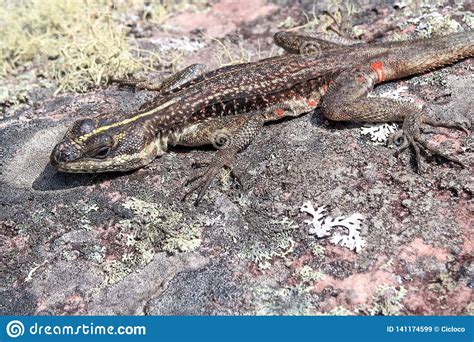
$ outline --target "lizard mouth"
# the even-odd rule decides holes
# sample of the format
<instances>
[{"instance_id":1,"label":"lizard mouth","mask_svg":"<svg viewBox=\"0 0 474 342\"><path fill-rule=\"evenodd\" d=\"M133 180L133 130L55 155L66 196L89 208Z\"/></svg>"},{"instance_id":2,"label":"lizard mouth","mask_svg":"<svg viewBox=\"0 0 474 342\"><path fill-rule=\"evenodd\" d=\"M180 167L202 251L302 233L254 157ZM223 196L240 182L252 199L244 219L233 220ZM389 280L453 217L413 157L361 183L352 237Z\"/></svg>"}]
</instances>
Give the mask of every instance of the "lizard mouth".
<instances>
[{"instance_id":1,"label":"lizard mouth","mask_svg":"<svg viewBox=\"0 0 474 342\"><path fill-rule=\"evenodd\" d=\"M99 160L91 158L83 158L79 160L70 162L58 162L51 160L51 164L57 171L71 173L92 173L115 172L123 172L132 170L142 166L143 163L141 159L130 156L121 156L123 157L104 160Z\"/></svg>"},{"instance_id":2,"label":"lizard mouth","mask_svg":"<svg viewBox=\"0 0 474 342\"><path fill-rule=\"evenodd\" d=\"M100 157L95 158L82 156L82 155L77 156L72 153L66 154L59 152L54 149L50 159L50 163L57 171L71 173L92 173L115 172L125 172L137 169L148 164L156 158L159 154L154 144L150 144L149 146L136 153L128 153L118 154L114 156L109 156L104 158ZM60 150L59 144L57 146Z\"/></svg>"}]
</instances>

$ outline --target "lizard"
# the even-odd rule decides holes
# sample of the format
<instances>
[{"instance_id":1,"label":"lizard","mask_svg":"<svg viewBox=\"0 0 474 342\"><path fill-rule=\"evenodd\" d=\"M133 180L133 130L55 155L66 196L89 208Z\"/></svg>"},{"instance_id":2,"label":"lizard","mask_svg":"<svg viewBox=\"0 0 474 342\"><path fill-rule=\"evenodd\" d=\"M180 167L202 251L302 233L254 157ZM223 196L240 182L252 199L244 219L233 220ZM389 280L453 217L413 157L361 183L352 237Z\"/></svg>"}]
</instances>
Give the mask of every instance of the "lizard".
<instances>
[{"instance_id":1,"label":"lizard","mask_svg":"<svg viewBox=\"0 0 474 342\"><path fill-rule=\"evenodd\" d=\"M202 64L193 64L162 82L143 80L116 80L123 84L158 92L156 97L133 113L103 113L96 117L77 120L67 131L64 137L54 148L50 157L50 164L59 171L92 173L134 170L151 163L155 158L164 154L170 146L199 146L224 142L210 161L200 165L206 168L188 181L185 186L195 183L183 198L197 191L196 205L200 202L215 177L224 166L235 172L233 165L237 153L246 147L261 130L265 123L279 120L285 117L296 117L312 111L319 105L326 119L337 121L401 122L403 127L392 136L392 143L398 147L397 154L411 146L416 158L417 170L421 172L420 149L440 156L454 163L462 165L459 160L430 145L421 135L421 124L469 130L458 123L444 122L431 118L413 104L386 98L367 97L375 85L429 71L474 56L474 31L466 31L438 37L394 42L355 43L288 32L276 32L274 42L285 50L286 54L252 62L227 66L209 72Z\"/></svg>"}]
</instances>

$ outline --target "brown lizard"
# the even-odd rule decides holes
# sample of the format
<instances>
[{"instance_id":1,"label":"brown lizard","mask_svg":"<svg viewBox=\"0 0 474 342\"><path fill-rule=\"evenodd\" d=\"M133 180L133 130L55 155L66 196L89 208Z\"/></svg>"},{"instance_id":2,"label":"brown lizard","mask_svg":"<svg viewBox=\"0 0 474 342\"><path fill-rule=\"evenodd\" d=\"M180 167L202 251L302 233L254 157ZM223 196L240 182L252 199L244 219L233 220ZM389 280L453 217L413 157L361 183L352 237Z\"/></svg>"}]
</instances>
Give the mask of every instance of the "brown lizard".
<instances>
[{"instance_id":1,"label":"brown lizard","mask_svg":"<svg viewBox=\"0 0 474 342\"><path fill-rule=\"evenodd\" d=\"M435 69L474 55L474 32L469 31L436 38L407 41L346 45L337 42L279 31L275 36L275 42L289 53L255 62L229 66L205 73L203 65L192 65L161 83L122 80L122 83L159 92L156 98L135 112L116 115L105 114L76 121L68 131L62 141L56 145L51 155L51 163L58 171L87 173L132 170L146 165L165 152L170 145L195 146L217 143L223 136L225 143L207 164L207 169L189 181L199 181L187 194L198 190L196 204L200 201L214 178L222 167L232 167L236 154L252 141L265 123L310 112L319 104L326 118L338 121L403 122L402 129L395 133L393 140L400 151L412 146L420 170L420 149L424 148L453 162L461 164L455 157L448 156L427 143L420 134L420 124L466 129L452 122L440 122L427 117L415 105L390 99L366 97L376 84L402 78Z\"/></svg>"}]
</instances>

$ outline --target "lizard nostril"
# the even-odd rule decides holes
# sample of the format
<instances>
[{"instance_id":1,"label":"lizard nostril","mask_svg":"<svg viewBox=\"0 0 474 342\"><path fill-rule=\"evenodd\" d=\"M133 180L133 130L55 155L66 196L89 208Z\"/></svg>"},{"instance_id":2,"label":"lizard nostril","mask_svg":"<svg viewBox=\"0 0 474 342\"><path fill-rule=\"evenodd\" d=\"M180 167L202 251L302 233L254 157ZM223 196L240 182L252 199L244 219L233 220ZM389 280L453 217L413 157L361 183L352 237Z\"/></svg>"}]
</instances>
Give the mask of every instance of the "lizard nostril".
<instances>
[{"instance_id":1,"label":"lizard nostril","mask_svg":"<svg viewBox=\"0 0 474 342\"><path fill-rule=\"evenodd\" d=\"M62 157L62 153L60 149L56 146L53 151L51 155L51 162L56 163L57 163L61 162L63 158Z\"/></svg>"},{"instance_id":2,"label":"lizard nostril","mask_svg":"<svg viewBox=\"0 0 474 342\"><path fill-rule=\"evenodd\" d=\"M66 146L59 144L54 148L54 149L51 155L51 162L54 164L58 164L56 163L71 161L75 159L75 155L74 151L72 151L64 147Z\"/></svg>"}]
</instances>

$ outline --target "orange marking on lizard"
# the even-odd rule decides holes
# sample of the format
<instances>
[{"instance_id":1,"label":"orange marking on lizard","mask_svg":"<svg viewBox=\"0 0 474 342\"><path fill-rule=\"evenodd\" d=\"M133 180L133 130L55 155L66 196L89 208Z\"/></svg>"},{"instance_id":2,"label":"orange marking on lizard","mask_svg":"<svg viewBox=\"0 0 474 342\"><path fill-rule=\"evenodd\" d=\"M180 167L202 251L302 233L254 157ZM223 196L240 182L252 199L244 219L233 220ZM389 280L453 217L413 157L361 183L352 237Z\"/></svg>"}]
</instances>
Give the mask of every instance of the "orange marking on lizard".
<instances>
[{"instance_id":1,"label":"orange marking on lizard","mask_svg":"<svg viewBox=\"0 0 474 342\"><path fill-rule=\"evenodd\" d=\"M376 61L370 65L371 69L374 70L377 76L379 82L383 82L385 79L385 72L383 68L383 64L382 61Z\"/></svg>"},{"instance_id":2,"label":"orange marking on lizard","mask_svg":"<svg viewBox=\"0 0 474 342\"><path fill-rule=\"evenodd\" d=\"M307 103L308 105L308 106L312 107L316 107L319 101L313 100L315 99L310 99L310 101L309 99Z\"/></svg>"},{"instance_id":3,"label":"orange marking on lizard","mask_svg":"<svg viewBox=\"0 0 474 342\"><path fill-rule=\"evenodd\" d=\"M277 109L275 112L275 114L279 117L283 116L284 112L284 110L280 108L281 109Z\"/></svg>"}]
</instances>

